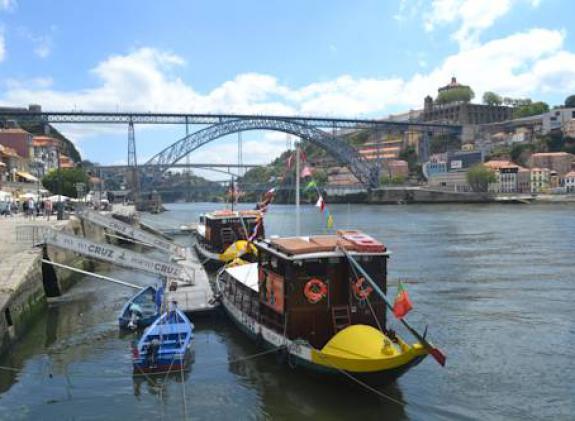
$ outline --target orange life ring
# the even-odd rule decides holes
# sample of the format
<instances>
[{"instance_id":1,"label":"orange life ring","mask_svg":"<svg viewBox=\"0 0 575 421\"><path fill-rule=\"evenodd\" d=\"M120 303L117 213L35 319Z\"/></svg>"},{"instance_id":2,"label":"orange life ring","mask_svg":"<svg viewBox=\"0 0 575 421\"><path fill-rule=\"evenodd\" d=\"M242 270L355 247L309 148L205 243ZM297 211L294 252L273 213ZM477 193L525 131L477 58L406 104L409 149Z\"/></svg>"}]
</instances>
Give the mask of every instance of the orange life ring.
<instances>
[{"instance_id":1,"label":"orange life ring","mask_svg":"<svg viewBox=\"0 0 575 421\"><path fill-rule=\"evenodd\" d=\"M326 283L316 278L311 278L305 285L304 290L304 294L308 301L313 304L317 303L322 300L326 295L327 297L328 289Z\"/></svg>"},{"instance_id":2,"label":"orange life ring","mask_svg":"<svg viewBox=\"0 0 575 421\"><path fill-rule=\"evenodd\" d=\"M352 285L353 291L355 296L359 299L364 300L369 297L372 292L373 292L373 288L370 286L366 287L368 288L363 288L364 282L365 284L365 280L363 277L359 277Z\"/></svg>"}]
</instances>

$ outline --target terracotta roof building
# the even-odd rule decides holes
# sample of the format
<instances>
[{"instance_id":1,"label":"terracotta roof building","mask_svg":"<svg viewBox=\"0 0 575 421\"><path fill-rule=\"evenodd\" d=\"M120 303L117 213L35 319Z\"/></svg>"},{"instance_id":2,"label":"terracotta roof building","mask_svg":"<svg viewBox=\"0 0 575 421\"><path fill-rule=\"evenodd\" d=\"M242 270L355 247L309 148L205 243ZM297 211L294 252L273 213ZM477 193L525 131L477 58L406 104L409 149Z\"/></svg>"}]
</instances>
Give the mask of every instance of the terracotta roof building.
<instances>
[{"instance_id":1,"label":"terracotta roof building","mask_svg":"<svg viewBox=\"0 0 575 421\"><path fill-rule=\"evenodd\" d=\"M550 170L556 171L561 178L563 176L571 170L573 161L575 163L575 155L565 152L548 152L546 153L534 153L529 159L529 166L533 168L539 167L540 168L547 168Z\"/></svg>"}]
</instances>

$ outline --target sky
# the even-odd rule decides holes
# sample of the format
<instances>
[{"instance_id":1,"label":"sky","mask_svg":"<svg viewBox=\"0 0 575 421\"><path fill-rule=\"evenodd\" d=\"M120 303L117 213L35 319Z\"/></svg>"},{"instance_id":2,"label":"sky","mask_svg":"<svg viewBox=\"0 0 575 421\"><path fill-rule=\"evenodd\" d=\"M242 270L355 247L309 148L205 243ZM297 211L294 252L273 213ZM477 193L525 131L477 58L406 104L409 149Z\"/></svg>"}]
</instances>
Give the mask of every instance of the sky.
<instances>
[{"instance_id":1,"label":"sky","mask_svg":"<svg viewBox=\"0 0 575 421\"><path fill-rule=\"evenodd\" d=\"M130 0L83 2L75 0L0 0L0 105L15 106L41 104L44 110L240 113L353 117L380 117L422 107L423 98L448 82L452 76L472 87L479 102L484 91L494 91L504 96L529 97L556 105L575 92L575 2L568 0L329 0L241 0L168 0L164 1ZM105 164L127 162L127 127L59 125L59 129L73 140L85 158ZM282 152L290 139L284 134L272 132L243 132L243 163L267 163ZM183 126L164 127L136 125L138 161L143 162L186 134ZM190 155L191 162L237 162L237 134L208 144Z\"/></svg>"}]
</instances>

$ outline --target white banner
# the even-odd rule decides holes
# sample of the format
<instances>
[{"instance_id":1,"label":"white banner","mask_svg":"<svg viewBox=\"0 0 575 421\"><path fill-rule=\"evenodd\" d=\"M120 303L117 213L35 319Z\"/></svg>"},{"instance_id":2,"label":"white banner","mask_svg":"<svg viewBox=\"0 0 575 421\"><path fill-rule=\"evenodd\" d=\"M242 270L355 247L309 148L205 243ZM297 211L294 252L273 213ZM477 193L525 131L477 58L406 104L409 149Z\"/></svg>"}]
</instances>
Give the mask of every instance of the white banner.
<instances>
[{"instance_id":1,"label":"white banner","mask_svg":"<svg viewBox=\"0 0 575 421\"><path fill-rule=\"evenodd\" d=\"M182 256L182 247L169 241L131 225L118 220L112 217L102 215L97 212L87 210L83 210L78 216L94 224L110 229L130 238L171 254Z\"/></svg>"},{"instance_id":2,"label":"white banner","mask_svg":"<svg viewBox=\"0 0 575 421\"><path fill-rule=\"evenodd\" d=\"M121 266L144 271L167 277L190 281L190 277L186 275L184 269L181 265L155 260L138 253L123 249L123 248L107 244L101 244L83 238L53 230L48 230L42 234L46 243L51 246L65 249L90 257Z\"/></svg>"}]
</instances>

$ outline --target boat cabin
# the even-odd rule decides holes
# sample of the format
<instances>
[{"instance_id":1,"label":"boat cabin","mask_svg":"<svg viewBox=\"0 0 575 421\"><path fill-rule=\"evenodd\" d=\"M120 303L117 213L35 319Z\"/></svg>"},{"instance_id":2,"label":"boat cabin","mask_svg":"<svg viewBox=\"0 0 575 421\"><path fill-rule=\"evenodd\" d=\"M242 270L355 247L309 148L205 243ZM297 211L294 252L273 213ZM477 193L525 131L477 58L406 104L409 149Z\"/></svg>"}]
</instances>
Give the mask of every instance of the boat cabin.
<instances>
[{"instance_id":1,"label":"boat cabin","mask_svg":"<svg viewBox=\"0 0 575 421\"><path fill-rule=\"evenodd\" d=\"M198 227L198 233L202 239L203 245L211 251L219 253L223 252L236 241L246 239L252 234L257 223L257 219L262 215L260 211L256 210L244 210L240 211L224 210L219 210L201 215ZM257 237L260 238L264 236L263 224L260 224Z\"/></svg>"},{"instance_id":2,"label":"boat cabin","mask_svg":"<svg viewBox=\"0 0 575 421\"><path fill-rule=\"evenodd\" d=\"M335 334L349 325L362 324L385 328L386 322L385 303L354 270L341 249L342 247L357 260L382 290L386 293L387 259L389 255L384 245L369 236L357 231L338 231L337 235L324 235L308 237L274 238L254 242L258 250L258 265L246 265L228 270L237 282L227 282L225 293L239 310L291 340L303 339L320 350Z\"/></svg>"}]
</instances>

